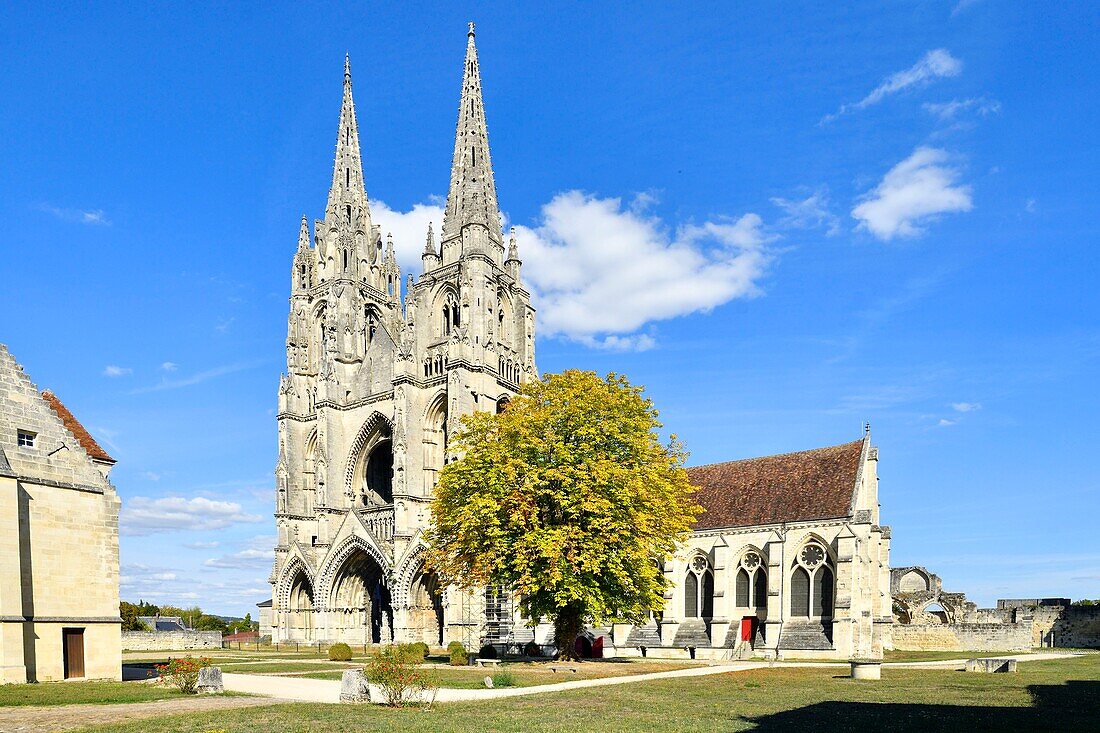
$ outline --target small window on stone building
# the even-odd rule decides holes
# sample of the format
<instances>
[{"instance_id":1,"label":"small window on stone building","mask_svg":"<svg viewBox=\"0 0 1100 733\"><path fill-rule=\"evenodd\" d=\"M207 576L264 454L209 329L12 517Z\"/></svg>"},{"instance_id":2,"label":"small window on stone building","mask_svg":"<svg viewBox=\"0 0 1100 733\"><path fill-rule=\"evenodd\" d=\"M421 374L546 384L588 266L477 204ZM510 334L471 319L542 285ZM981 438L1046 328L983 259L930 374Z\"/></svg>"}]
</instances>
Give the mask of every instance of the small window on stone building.
<instances>
[{"instance_id":1,"label":"small window on stone building","mask_svg":"<svg viewBox=\"0 0 1100 733\"><path fill-rule=\"evenodd\" d=\"M19 430L17 435L18 441L18 445L22 447L34 448L37 435L31 431Z\"/></svg>"}]
</instances>

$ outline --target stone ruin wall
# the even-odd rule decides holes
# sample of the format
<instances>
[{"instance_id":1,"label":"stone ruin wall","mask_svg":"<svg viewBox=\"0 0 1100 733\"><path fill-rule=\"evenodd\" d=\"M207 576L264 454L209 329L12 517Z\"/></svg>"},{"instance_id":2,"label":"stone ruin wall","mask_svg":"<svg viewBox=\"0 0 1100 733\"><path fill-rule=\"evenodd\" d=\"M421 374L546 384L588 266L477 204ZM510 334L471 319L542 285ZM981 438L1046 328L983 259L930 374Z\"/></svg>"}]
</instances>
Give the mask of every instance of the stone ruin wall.
<instances>
[{"instance_id":1,"label":"stone ruin wall","mask_svg":"<svg viewBox=\"0 0 1100 733\"><path fill-rule=\"evenodd\" d=\"M957 651L975 650L982 651L1026 651L1032 648L1032 622L1016 623L964 623L942 624L894 624L892 628L893 649L911 651Z\"/></svg>"},{"instance_id":2,"label":"stone ruin wall","mask_svg":"<svg viewBox=\"0 0 1100 733\"><path fill-rule=\"evenodd\" d=\"M220 649L222 642L222 636L220 632L214 631L123 631L121 641L122 650L140 651Z\"/></svg>"}]
</instances>

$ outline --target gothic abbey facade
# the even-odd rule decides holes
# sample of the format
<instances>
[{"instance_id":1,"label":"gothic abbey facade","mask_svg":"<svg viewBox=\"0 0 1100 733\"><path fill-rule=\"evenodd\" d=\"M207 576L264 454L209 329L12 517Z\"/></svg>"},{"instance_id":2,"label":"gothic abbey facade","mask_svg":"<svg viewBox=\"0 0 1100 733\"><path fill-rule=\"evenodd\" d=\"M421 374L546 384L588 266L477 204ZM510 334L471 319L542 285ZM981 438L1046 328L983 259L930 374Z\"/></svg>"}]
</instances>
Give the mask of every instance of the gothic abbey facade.
<instances>
[{"instance_id":1,"label":"gothic abbey facade","mask_svg":"<svg viewBox=\"0 0 1100 733\"><path fill-rule=\"evenodd\" d=\"M472 23L469 31L448 199L438 240L429 226L419 279L409 274L405 289L391 238L373 223L363 175L350 69L347 61L333 176L324 218L314 221L312 236L304 216L293 261L287 343L287 371L279 386L276 524L278 532L273 582L272 623L276 640L333 640L357 644L392 641L441 642L448 635L458 639L482 610L483 601L441 591L434 576L424 571L422 534L428 524L428 506L438 472L448 459L448 437L462 414L499 407L527 380L537 377L534 356L534 310L520 280L520 263L514 239L504 242L490 155Z\"/></svg>"},{"instance_id":2,"label":"gothic abbey facade","mask_svg":"<svg viewBox=\"0 0 1100 733\"><path fill-rule=\"evenodd\" d=\"M424 567L424 532L437 473L450 458L447 441L460 415L499 408L524 382L537 378L534 355L534 311L520 279L520 263L514 238L505 245L491 164L472 23L469 31L449 191L438 241L428 228L420 277L409 276L404 289L392 242L372 222L362 171L350 71L347 65L332 183L324 216L310 230L304 217L292 269L286 373L279 388L276 524L278 529L270 626L275 641L343 641L355 644L418 641L437 644L458 640L475 649L484 642L518 649L530 641L551 646L552 626L523 621L507 593L492 588L474 595L443 587ZM751 655L821 657L880 656L890 639L889 528L879 523L877 451L867 434L857 441L826 448L688 469L705 511L680 554L661 563L669 583L665 608L643 623L588 630L584 643L621 655L716 658Z\"/></svg>"}]
</instances>

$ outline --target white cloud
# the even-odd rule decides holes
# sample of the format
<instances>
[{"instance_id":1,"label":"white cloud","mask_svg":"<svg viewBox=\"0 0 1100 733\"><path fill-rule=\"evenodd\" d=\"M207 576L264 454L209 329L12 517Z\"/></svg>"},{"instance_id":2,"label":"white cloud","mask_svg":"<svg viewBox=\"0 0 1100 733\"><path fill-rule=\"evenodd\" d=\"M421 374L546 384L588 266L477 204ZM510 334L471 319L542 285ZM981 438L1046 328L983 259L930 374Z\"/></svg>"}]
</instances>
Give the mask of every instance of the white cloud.
<instances>
[{"instance_id":1,"label":"white cloud","mask_svg":"<svg viewBox=\"0 0 1100 733\"><path fill-rule=\"evenodd\" d=\"M624 206L619 198L600 198L577 190L559 194L541 208L541 222L533 228L518 225L516 232L526 280L532 289L543 335L565 336L596 347L645 349L653 345L652 337L635 333L646 324L707 310L736 298L759 294L758 283L770 259L762 219L753 212L738 218L683 225L673 230L639 206Z\"/></svg>"},{"instance_id":2,"label":"white cloud","mask_svg":"<svg viewBox=\"0 0 1100 733\"><path fill-rule=\"evenodd\" d=\"M184 543L183 546L188 549L198 550L203 549L214 549L220 546L220 541L195 541L197 542Z\"/></svg>"},{"instance_id":3,"label":"white cloud","mask_svg":"<svg viewBox=\"0 0 1100 733\"><path fill-rule=\"evenodd\" d=\"M133 372L133 368L126 368L115 365L107 365L103 371L103 376L112 377L111 378L131 375Z\"/></svg>"},{"instance_id":4,"label":"white cloud","mask_svg":"<svg viewBox=\"0 0 1100 733\"><path fill-rule=\"evenodd\" d=\"M383 242L392 232L395 252L403 273L420 274L422 267L421 257L425 246L428 224L432 223L435 236L435 244L438 249L444 212L444 207L435 201L415 204L409 212L396 211L380 200L373 200L371 204L371 215L373 223L378 224L382 232Z\"/></svg>"},{"instance_id":5,"label":"white cloud","mask_svg":"<svg viewBox=\"0 0 1100 733\"><path fill-rule=\"evenodd\" d=\"M826 229L826 236L834 236L840 232L840 222L838 217L832 213L828 196L827 189L821 189L803 199L789 199L778 197L774 197L770 199L773 204L784 211L785 215L776 224L781 227L800 229L811 229L822 227Z\"/></svg>"},{"instance_id":6,"label":"white cloud","mask_svg":"<svg viewBox=\"0 0 1100 733\"><path fill-rule=\"evenodd\" d=\"M979 116L983 117L1000 112L1000 105L999 101L983 98L971 98L962 100L953 100L949 102L937 103L922 103L922 109L944 121L949 121L954 119L962 113L970 111Z\"/></svg>"},{"instance_id":7,"label":"white cloud","mask_svg":"<svg viewBox=\"0 0 1100 733\"><path fill-rule=\"evenodd\" d=\"M189 377L178 379L163 378L161 382L155 385L134 389L129 393L133 394L140 394L165 390L177 389L187 387L229 374L253 368L259 365L263 362L251 362L226 365L197 373Z\"/></svg>"},{"instance_id":8,"label":"white cloud","mask_svg":"<svg viewBox=\"0 0 1100 733\"><path fill-rule=\"evenodd\" d=\"M637 333L646 324L710 309L736 298L759 294L758 283L770 258L762 221L757 214L747 214L738 219L719 218L699 225L685 224L673 230L646 210L656 200L651 193L640 194L625 205L620 198L601 198L575 190L559 194L541 208L541 219L534 227L516 226L524 279L532 290L542 335L567 337L600 349L644 351L656 345L653 335ZM372 218L386 232L393 232L396 253L404 271L419 273L428 223L433 222L437 246L444 209L436 201L416 205L408 212L396 211L377 199L372 204Z\"/></svg>"},{"instance_id":9,"label":"white cloud","mask_svg":"<svg viewBox=\"0 0 1100 733\"><path fill-rule=\"evenodd\" d=\"M1025 210L1029 213L1035 213L1037 209L1037 201L1033 198L1028 198L1025 203Z\"/></svg>"},{"instance_id":10,"label":"white cloud","mask_svg":"<svg viewBox=\"0 0 1100 733\"><path fill-rule=\"evenodd\" d=\"M48 204L42 204L38 208L42 211L47 213L61 220L79 223L89 225L110 225L111 223L103 210L96 209L94 210L68 209L55 206Z\"/></svg>"},{"instance_id":11,"label":"white cloud","mask_svg":"<svg viewBox=\"0 0 1100 733\"><path fill-rule=\"evenodd\" d=\"M910 156L893 167L873 190L864 196L850 214L861 223L858 228L867 230L882 241L888 241L897 236L912 237L922 233L921 224L941 214L968 211L972 208L971 186L956 185L959 174L958 170L948 165L949 156L944 150L920 146Z\"/></svg>"},{"instance_id":12,"label":"white cloud","mask_svg":"<svg viewBox=\"0 0 1100 733\"><path fill-rule=\"evenodd\" d=\"M952 403L951 408L957 412L966 413L976 411L981 409L981 404L968 402L956 402L958 403Z\"/></svg>"},{"instance_id":13,"label":"white cloud","mask_svg":"<svg viewBox=\"0 0 1100 733\"><path fill-rule=\"evenodd\" d=\"M944 427L955 425L957 421L944 418L941 418L938 423L938 426Z\"/></svg>"},{"instance_id":14,"label":"white cloud","mask_svg":"<svg viewBox=\"0 0 1100 733\"><path fill-rule=\"evenodd\" d=\"M217 558L211 558L204 561L203 566L212 568L231 569L237 569L261 567L271 564L275 557L274 549L263 550L259 549L246 549L239 552Z\"/></svg>"},{"instance_id":15,"label":"white cloud","mask_svg":"<svg viewBox=\"0 0 1100 733\"><path fill-rule=\"evenodd\" d=\"M160 366L161 370L168 372L174 372L178 370L178 364L170 361L164 361Z\"/></svg>"},{"instance_id":16,"label":"white cloud","mask_svg":"<svg viewBox=\"0 0 1100 733\"><path fill-rule=\"evenodd\" d=\"M953 77L962 72L962 62L954 57L945 49L935 49L928 52L910 68L895 73L888 77L877 87L858 102L842 105L837 112L826 116L820 120L822 124L828 123L851 111L863 109L878 103L888 96L914 86L924 86L939 78Z\"/></svg>"},{"instance_id":17,"label":"white cloud","mask_svg":"<svg viewBox=\"0 0 1100 733\"><path fill-rule=\"evenodd\" d=\"M188 499L180 497L166 497L155 499L144 497L135 497L125 502L121 510L120 525L123 534L141 536L162 532L185 531L201 531L223 529L238 523L254 523L263 521L263 517L244 512L241 505L235 502L217 501L199 497Z\"/></svg>"},{"instance_id":18,"label":"white cloud","mask_svg":"<svg viewBox=\"0 0 1100 733\"><path fill-rule=\"evenodd\" d=\"M163 477L159 473L151 471L144 471L141 475L145 478L149 480L154 482L158 481Z\"/></svg>"}]
</instances>

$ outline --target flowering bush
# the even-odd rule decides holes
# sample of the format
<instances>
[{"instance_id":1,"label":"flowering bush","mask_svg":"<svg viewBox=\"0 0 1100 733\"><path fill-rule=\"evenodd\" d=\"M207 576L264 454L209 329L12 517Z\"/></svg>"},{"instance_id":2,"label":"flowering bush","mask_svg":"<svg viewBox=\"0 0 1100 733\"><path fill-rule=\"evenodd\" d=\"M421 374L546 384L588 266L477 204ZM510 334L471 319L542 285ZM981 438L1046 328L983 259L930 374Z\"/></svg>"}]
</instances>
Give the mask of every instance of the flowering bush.
<instances>
[{"instance_id":1,"label":"flowering bush","mask_svg":"<svg viewBox=\"0 0 1100 733\"><path fill-rule=\"evenodd\" d=\"M172 659L167 664L155 665L158 675L158 684L169 684L175 687L183 694L195 694L200 671L203 668L210 666L211 660L207 658L195 659L188 656L183 658Z\"/></svg>"},{"instance_id":2,"label":"flowering bush","mask_svg":"<svg viewBox=\"0 0 1100 733\"><path fill-rule=\"evenodd\" d=\"M416 701L421 693L434 687L430 675L415 664L409 662L406 655L396 646L387 646L377 652L368 663L364 671L368 681L378 686L386 704L392 707L402 707Z\"/></svg>"}]
</instances>

